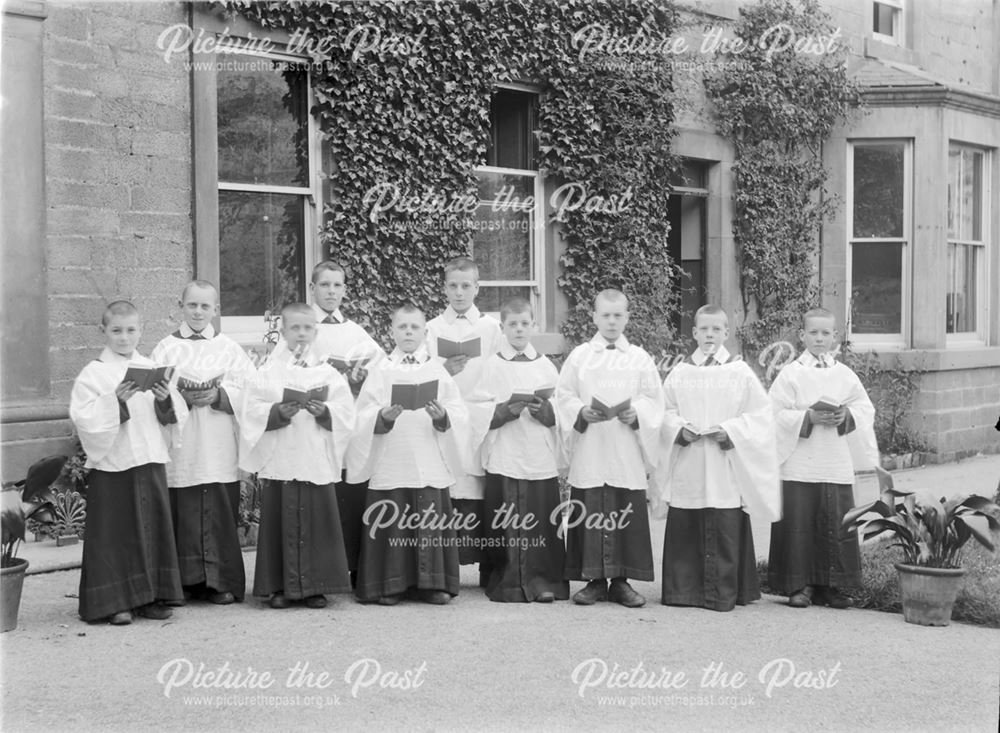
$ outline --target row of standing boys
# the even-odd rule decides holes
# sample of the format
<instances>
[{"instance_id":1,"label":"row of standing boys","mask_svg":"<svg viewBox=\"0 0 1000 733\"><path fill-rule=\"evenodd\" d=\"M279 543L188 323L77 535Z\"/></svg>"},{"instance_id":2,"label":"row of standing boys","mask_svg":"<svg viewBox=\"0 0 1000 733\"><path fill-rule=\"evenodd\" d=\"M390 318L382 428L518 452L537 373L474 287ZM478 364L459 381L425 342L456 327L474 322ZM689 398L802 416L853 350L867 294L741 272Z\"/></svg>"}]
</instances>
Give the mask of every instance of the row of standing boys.
<instances>
[{"instance_id":1,"label":"row of standing boys","mask_svg":"<svg viewBox=\"0 0 1000 733\"><path fill-rule=\"evenodd\" d=\"M662 379L651 356L625 337L629 301L619 290L603 290L594 300L595 336L569 353L560 371L530 344L536 325L529 302L516 298L503 304L500 323L477 310L478 274L473 261L461 257L445 265L446 311L428 322L412 304L392 313L393 350L387 355L362 327L341 315L347 275L330 260L315 266L310 287L313 304L290 304L282 310L281 340L259 370L236 342L212 328L219 309L217 289L205 280L189 283L179 301L184 323L146 358L136 350L142 330L139 314L128 301L111 303L101 319L107 348L77 377L70 409L91 469L79 608L83 620L130 624L135 615L161 620L193 598L223 605L244 599L246 581L237 530L240 470L257 475L262 489L253 593L274 608L327 606L327 595L353 591L360 601L392 606L407 598L443 605L459 592L459 564L478 563L480 584L493 601L546 603L569 598L569 581L587 582L572 598L581 606L609 600L633 608L646 602L628 580L654 580L649 518L666 516L661 601L725 611L760 598L749 513L772 522L769 584L795 607L850 605L842 589L859 583L858 541L839 532L840 519L853 504L853 474L876 460L872 405L854 372L831 356L837 337L834 315L819 308L803 315L801 356L780 372L768 395L746 362L725 350L729 321L721 308L704 305L696 314L693 335L698 347ZM173 366L173 374L143 391L124 375L132 367ZM392 404L398 385L430 385L436 394L417 405ZM443 338L457 344L479 341L473 355L438 356ZM569 479L569 500L560 497L559 474Z\"/></svg>"}]
</instances>

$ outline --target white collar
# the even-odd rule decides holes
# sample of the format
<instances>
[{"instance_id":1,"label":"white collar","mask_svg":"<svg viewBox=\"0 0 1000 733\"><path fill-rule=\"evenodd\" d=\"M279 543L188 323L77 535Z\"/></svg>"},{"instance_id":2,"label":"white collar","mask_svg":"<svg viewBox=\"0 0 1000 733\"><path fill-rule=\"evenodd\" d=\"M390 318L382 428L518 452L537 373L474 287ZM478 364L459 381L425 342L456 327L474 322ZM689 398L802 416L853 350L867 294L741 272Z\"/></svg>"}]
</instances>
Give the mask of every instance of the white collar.
<instances>
[{"instance_id":1,"label":"white collar","mask_svg":"<svg viewBox=\"0 0 1000 733\"><path fill-rule=\"evenodd\" d=\"M450 325L454 324L459 319L460 315L471 324L475 324L482 315L474 304L462 314L456 312L451 305L447 306L442 315L445 321Z\"/></svg>"},{"instance_id":2,"label":"white collar","mask_svg":"<svg viewBox=\"0 0 1000 733\"><path fill-rule=\"evenodd\" d=\"M722 344L712 356L718 364L724 364L728 362L731 356L725 346ZM709 356L703 352L701 348L697 348L691 355L691 361L697 366L702 366Z\"/></svg>"},{"instance_id":3,"label":"white collar","mask_svg":"<svg viewBox=\"0 0 1000 733\"><path fill-rule=\"evenodd\" d=\"M538 358L538 353L530 341L522 352L518 352L505 337L501 344L499 351L500 356L506 360L511 361L518 353L523 353L528 359L533 361Z\"/></svg>"},{"instance_id":4,"label":"white collar","mask_svg":"<svg viewBox=\"0 0 1000 733\"><path fill-rule=\"evenodd\" d=\"M806 349L798 358L797 361L804 366L814 368L820 363L825 363L827 367L831 367L835 365L836 361L832 354L828 353L822 355L818 358Z\"/></svg>"},{"instance_id":5,"label":"white collar","mask_svg":"<svg viewBox=\"0 0 1000 733\"><path fill-rule=\"evenodd\" d=\"M322 323L327 317L332 315L341 325L346 320L342 314L340 308L338 308L334 311L329 313L313 302L312 307L317 319L317 324Z\"/></svg>"},{"instance_id":6,"label":"white collar","mask_svg":"<svg viewBox=\"0 0 1000 733\"><path fill-rule=\"evenodd\" d=\"M114 351L106 345L97 360L107 364L113 364L117 363L122 364L126 364L131 362L138 357L142 358L137 349L129 356L123 356Z\"/></svg>"},{"instance_id":7,"label":"white collar","mask_svg":"<svg viewBox=\"0 0 1000 733\"><path fill-rule=\"evenodd\" d=\"M196 333L198 333L206 339L211 340L216 334L215 329L211 322L207 324L205 328L201 332L196 332L185 322L183 322L178 330L178 332L183 339L188 339Z\"/></svg>"},{"instance_id":8,"label":"white collar","mask_svg":"<svg viewBox=\"0 0 1000 733\"><path fill-rule=\"evenodd\" d=\"M596 351L603 351L607 349L610 344L600 333L596 333L589 342ZM630 344L623 333L613 344L616 350L623 352L628 351Z\"/></svg>"},{"instance_id":9,"label":"white collar","mask_svg":"<svg viewBox=\"0 0 1000 733\"><path fill-rule=\"evenodd\" d=\"M430 356L425 341L411 354L407 354L403 352L396 346L389 356L390 361L396 365L402 364L403 360L406 356L413 356L420 365L430 359Z\"/></svg>"}]
</instances>

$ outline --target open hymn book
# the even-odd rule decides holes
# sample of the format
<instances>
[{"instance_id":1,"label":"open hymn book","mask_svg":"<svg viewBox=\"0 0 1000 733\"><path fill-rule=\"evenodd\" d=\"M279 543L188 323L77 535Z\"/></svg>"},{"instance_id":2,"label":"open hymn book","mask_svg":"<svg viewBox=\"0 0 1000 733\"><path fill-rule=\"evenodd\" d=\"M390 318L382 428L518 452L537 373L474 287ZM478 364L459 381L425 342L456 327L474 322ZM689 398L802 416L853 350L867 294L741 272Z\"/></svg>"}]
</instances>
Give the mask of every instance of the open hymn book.
<instances>
[{"instance_id":1,"label":"open hymn book","mask_svg":"<svg viewBox=\"0 0 1000 733\"><path fill-rule=\"evenodd\" d=\"M441 337L437 337L437 350L438 356L445 358L462 355L472 358L481 356L482 352L481 343L481 337L476 337L462 341L455 341Z\"/></svg>"},{"instance_id":2,"label":"open hymn book","mask_svg":"<svg viewBox=\"0 0 1000 733\"><path fill-rule=\"evenodd\" d=\"M323 402L327 401L328 393L328 385L320 385L307 390L294 387L285 387L281 401L282 403L295 402L304 407L312 400Z\"/></svg>"},{"instance_id":3,"label":"open hymn book","mask_svg":"<svg viewBox=\"0 0 1000 733\"><path fill-rule=\"evenodd\" d=\"M168 382L172 379L175 369L171 366L147 367L130 365L125 374L123 381L132 381L140 391L148 391L159 382L164 381Z\"/></svg>"},{"instance_id":4,"label":"open hymn book","mask_svg":"<svg viewBox=\"0 0 1000 733\"><path fill-rule=\"evenodd\" d=\"M512 393L508 401L509 403L518 402L532 402L536 399L541 400L546 400L551 398L554 393L554 387L543 387L530 392L523 392L519 391Z\"/></svg>"},{"instance_id":5,"label":"open hymn book","mask_svg":"<svg viewBox=\"0 0 1000 733\"><path fill-rule=\"evenodd\" d=\"M823 396L809 407L809 408L817 411L832 412L839 410L842 406L839 402L827 396Z\"/></svg>"},{"instance_id":6,"label":"open hymn book","mask_svg":"<svg viewBox=\"0 0 1000 733\"><path fill-rule=\"evenodd\" d=\"M393 383L391 388L390 405L400 405L406 410L421 410L429 402L436 399L438 394L438 380L433 380L417 384Z\"/></svg>"},{"instance_id":7,"label":"open hymn book","mask_svg":"<svg viewBox=\"0 0 1000 733\"><path fill-rule=\"evenodd\" d=\"M591 409L603 413L606 419L613 419L617 417L623 412L627 410L631 407L631 397L624 401L614 405L607 405L597 397L593 397L590 405Z\"/></svg>"}]
</instances>

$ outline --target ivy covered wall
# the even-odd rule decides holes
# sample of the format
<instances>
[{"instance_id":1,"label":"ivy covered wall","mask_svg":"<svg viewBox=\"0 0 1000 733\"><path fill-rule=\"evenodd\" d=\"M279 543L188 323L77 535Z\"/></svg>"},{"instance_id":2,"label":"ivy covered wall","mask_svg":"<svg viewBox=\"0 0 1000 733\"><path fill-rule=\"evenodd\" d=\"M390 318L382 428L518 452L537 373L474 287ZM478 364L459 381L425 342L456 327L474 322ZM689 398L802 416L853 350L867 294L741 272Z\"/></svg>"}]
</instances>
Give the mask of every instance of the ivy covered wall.
<instances>
[{"instance_id":1,"label":"ivy covered wall","mask_svg":"<svg viewBox=\"0 0 1000 733\"><path fill-rule=\"evenodd\" d=\"M302 47L314 51L312 74L317 117L331 155L330 196L321 237L325 252L350 268L351 316L384 337L390 308L408 298L433 313L445 306L441 288L444 261L469 251L472 232L457 226L411 226L443 206L477 195L476 166L486 164L492 94L497 82L529 83L540 92L536 129L539 170L551 184L577 183L591 200L613 204L564 211L559 227L563 245L558 286L569 302L569 314L559 327L571 345L591 336L590 302L602 288L617 287L632 295L630 336L653 353L663 353L674 337L670 323L678 302L676 266L667 254L669 174L675 164L669 146L674 115L669 64L648 64L649 56L632 56L628 47L583 54L574 34L587 26L602 28L613 38L669 38L677 21L671 3L652 0L568 0L558 3L505 0L426 3L413 0L406 2L338 2L334 4L228 2L225 7L267 28L282 28L312 42ZM406 204L372 214L372 189L394 185Z\"/></svg>"}]
</instances>

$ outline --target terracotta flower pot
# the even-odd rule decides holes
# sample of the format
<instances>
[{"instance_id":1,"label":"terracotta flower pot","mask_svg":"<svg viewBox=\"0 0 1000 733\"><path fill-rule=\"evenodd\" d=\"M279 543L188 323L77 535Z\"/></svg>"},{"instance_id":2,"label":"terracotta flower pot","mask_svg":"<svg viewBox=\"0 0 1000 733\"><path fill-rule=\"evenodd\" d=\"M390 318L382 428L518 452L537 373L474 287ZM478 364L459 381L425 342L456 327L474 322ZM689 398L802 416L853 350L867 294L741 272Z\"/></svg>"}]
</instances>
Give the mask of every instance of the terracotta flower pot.
<instances>
[{"instance_id":1,"label":"terracotta flower pot","mask_svg":"<svg viewBox=\"0 0 1000 733\"><path fill-rule=\"evenodd\" d=\"M28 567L28 561L20 558L13 558L13 565L0 568L0 633L15 629L17 625L19 607L25 573Z\"/></svg>"},{"instance_id":2,"label":"terracotta flower pot","mask_svg":"<svg viewBox=\"0 0 1000 733\"><path fill-rule=\"evenodd\" d=\"M962 577L965 573L965 569L935 568L896 563L905 622L929 626L946 626L950 623L953 606L959 589Z\"/></svg>"}]
</instances>

